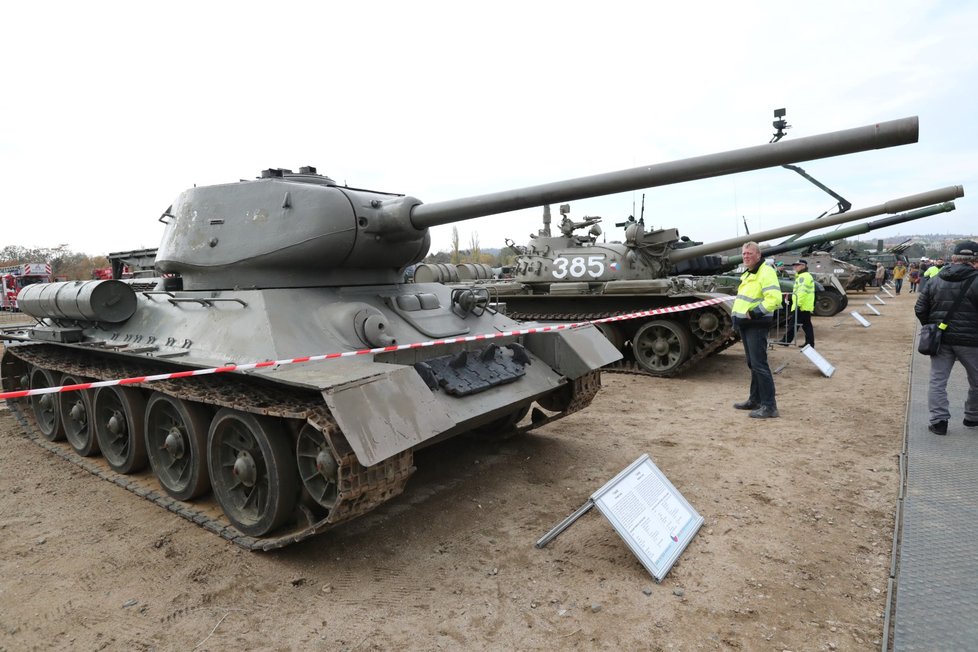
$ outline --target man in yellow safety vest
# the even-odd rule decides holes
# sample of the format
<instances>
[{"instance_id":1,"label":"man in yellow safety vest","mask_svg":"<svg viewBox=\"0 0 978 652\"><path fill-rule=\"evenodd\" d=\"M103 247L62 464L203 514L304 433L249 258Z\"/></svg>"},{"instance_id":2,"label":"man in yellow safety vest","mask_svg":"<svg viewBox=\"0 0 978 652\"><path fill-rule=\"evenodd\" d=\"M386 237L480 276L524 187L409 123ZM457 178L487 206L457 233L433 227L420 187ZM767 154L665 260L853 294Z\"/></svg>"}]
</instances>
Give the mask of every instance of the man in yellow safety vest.
<instances>
[{"instance_id":1,"label":"man in yellow safety vest","mask_svg":"<svg viewBox=\"0 0 978 652\"><path fill-rule=\"evenodd\" d=\"M939 258L921 274L920 285L921 283L921 292L927 281L936 276L940 271L944 263L943 259Z\"/></svg>"},{"instance_id":2,"label":"man in yellow safety vest","mask_svg":"<svg viewBox=\"0 0 978 652\"><path fill-rule=\"evenodd\" d=\"M773 320L773 314L781 306L782 300L779 281L774 268L764 263L757 242L747 242L742 247L742 257L746 270L742 275L732 310L734 328L739 331L744 347L748 366L751 372L750 394L748 400L734 404L735 409L750 410L750 418L775 418L779 416L775 398L775 387L772 373L768 364L767 356L768 342L767 335Z\"/></svg>"},{"instance_id":3,"label":"man in yellow safety vest","mask_svg":"<svg viewBox=\"0 0 978 652\"><path fill-rule=\"evenodd\" d=\"M814 347L814 332L812 324L812 315L814 310L815 296L815 282L813 276L807 270L807 263L806 259L801 259L793 264L795 276L792 294L791 311L784 338L777 342L781 344L791 343L795 337L797 325L801 325L805 338L805 345Z\"/></svg>"}]
</instances>

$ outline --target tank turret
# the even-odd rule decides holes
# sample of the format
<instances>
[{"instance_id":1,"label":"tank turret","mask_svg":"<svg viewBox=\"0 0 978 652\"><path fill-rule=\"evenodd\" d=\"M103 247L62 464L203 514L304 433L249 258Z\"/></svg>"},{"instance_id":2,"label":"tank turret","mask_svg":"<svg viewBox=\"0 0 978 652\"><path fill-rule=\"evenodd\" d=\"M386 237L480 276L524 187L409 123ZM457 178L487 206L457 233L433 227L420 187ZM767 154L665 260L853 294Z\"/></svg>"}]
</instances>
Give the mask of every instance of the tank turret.
<instances>
[{"instance_id":1,"label":"tank turret","mask_svg":"<svg viewBox=\"0 0 978 652\"><path fill-rule=\"evenodd\" d=\"M430 227L512 210L914 142L918 134L916 117L845 131L521 189L428 204L410 196L341 186L312 168L265 170L259 179L187 190L162 214L165 230L155 265L166 277L150 290L127 280L75 282L33 289L24 302L38 323L28 331L4 334L4 338L24 341L4 348L0 367L4 391L30 391L29 411L38 431L68 459L244 547L266 549L287 545L367 512L401 492L414 469L413 451L455 435L474 431L493 435L527 431L586 407L600 388L600 370L621 355L595 328L529 329L503 312L486 287L402 282L402 269L426 256ZM651 324L643 324L648 353L667 360L671 343ZM701 332L724 334L722 314L699 313L694 321ZM572 277L601 263L586 257L563 266ZM106 464L92 464L81 458L101 453ZM577 242L596 247L593 232ZM313 355L330 361L301 364ZM67 384L75 388L70 394L54 389Z\"/></svg>"}]
</instances>

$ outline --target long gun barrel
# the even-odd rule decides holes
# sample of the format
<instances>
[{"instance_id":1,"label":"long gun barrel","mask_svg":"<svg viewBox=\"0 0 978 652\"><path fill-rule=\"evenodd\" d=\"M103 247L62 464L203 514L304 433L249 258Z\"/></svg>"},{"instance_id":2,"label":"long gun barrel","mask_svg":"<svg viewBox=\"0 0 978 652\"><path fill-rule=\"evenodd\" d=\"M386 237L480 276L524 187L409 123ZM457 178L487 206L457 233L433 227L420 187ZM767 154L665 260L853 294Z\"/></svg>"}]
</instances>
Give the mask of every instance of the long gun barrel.
<instances>
[{"instance_id":1,"label":"long gun barrel","mask_svg":"<svg viewBox=\"0 0 978 652\"><path fill-rule=\"evenodd\" d=\"M740 246L749 241L760 242L792 234L854 221L882 214L894 214L902 211L920 208L941 202L949 201L964 196L963 186L956 185L891 200L881 204L829 217L798 223L745 236L736 237L701 245L674 250L669 253L669 261L673 264L697 257L716 253ZM791 248L798 248L797 241Z\"/></svg>"},{"instance_id":2,"label":"long gun barrel","mask_svg":"<svg viewBox=\"0 0 978 652\"><path fill-rule=\"evenodd\" d=\"M863 234L875 230L955 210L957 206L952 202L946 202L941 204L899 214L891 217L851 226L836 230L826 234L806 238L787 243L761 248L761 253L765 257L845 238ZM732 268L743 262L741 254L722 258L723 268Z\"/></svg>"},{"instance_id":3,"label":"long gun barrel","mask_svg":"<svg viewBox=\"0 0 978 652\"><path fill-rule=\"evenodd\" d=\"M798 162L843 155L873 149L880 149L918 142L919 120L914 116L856 128L702 156L523 188L459 199L415 205L409 219L415 228L421 229L494 214L592 197L720 176Z\"/></svg>"}]
</instances>

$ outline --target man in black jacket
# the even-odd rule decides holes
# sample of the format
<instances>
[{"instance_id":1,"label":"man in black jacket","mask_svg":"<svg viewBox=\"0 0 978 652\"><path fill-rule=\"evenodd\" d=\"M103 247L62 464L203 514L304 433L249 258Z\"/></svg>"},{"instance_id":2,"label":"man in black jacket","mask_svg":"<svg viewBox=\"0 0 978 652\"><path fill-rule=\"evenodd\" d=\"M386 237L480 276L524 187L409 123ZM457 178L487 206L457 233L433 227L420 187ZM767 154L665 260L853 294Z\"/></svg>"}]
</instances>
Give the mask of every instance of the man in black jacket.
<instances>
[{"instance_id":1,"label":"man in black jacket","mask_svg":"<svg viewBox=\"0 0 978 652\"><path fill-rule=\"evenodd\" d=\"M955 360L961 362L967 373L969 389L965 405L963 425L970 428L978 428L978 278L971 284L943 333L941 348L938 354L932 356L928 400L929 414L929 431L937 435L946 435L950 413L946 387ZM971 277L978 277L978 243L966 240L955 246L950 265L945 266L920 291L914 312L921 324L940 324L951 309L965 282Z\"/></svg>"}]
</instances>

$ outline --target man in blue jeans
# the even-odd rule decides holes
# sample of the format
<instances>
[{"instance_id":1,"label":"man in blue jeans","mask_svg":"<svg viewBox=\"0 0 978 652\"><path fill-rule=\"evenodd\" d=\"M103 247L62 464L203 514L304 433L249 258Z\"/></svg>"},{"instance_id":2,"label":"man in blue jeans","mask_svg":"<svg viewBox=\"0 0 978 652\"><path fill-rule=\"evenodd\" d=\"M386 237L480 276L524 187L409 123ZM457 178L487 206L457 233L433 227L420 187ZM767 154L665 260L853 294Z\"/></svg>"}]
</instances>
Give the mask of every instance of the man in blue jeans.
<instances>
[{"instance_id":1,"label":"man in blue jeans","mask_svg":"<svg viewBox=\"0 0 978 652\"><path fill-rule=\"evenodd\" d=\"M750 395L747 401L734 404L735 409L749 410L752 418L779 418L775 397L775 387L772 373L767 360L768 341L767 336L773 320L773 314L783 304L779 280L773 267L764 264L757 242L748 242L742 246L742 257L746 270L741 277L741 282L732 308L733 324L740 334L751 375Z\"/></svg>"}]
</instances>

